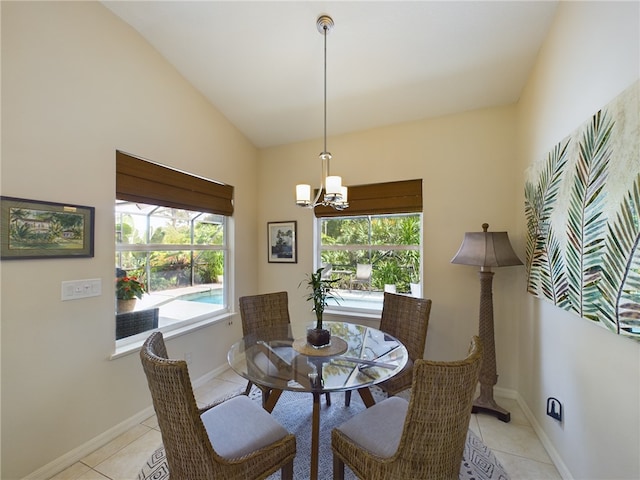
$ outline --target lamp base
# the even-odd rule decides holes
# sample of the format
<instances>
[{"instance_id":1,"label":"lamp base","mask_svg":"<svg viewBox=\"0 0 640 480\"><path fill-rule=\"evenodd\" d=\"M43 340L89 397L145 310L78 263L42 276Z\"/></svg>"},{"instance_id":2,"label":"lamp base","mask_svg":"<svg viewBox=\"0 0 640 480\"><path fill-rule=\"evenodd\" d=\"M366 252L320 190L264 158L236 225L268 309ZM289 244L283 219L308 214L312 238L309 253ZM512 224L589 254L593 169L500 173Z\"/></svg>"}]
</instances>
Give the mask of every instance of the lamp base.
<instances>
[{"instance_id":1,"label":"lamp base","mask_svg":"<svg viewBox=\"0 0 640 480\"><path fill-rule=\"evenodd\" d=\"M499 406L493 398L493 387L489 386L481 385L481 394L474 400L472 408L472 413L486 413L494 415L500 420L506 423L510 422L510 412Z\"/></svg>"}]
</instances>

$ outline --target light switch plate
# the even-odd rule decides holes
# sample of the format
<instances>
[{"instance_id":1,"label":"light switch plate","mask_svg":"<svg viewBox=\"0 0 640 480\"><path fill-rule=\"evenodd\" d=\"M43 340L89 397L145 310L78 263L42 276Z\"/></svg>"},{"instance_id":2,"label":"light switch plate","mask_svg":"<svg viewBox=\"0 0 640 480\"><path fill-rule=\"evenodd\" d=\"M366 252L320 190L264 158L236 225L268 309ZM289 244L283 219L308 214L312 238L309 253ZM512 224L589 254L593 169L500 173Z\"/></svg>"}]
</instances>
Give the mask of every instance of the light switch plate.
<instances>
[{"instance_id":1,"label":"light switch plate","mask_svg":"<svg viewBox=\"0 0 640 480\"><path fill-rule=\"evenodd\" d=\"M101 296L102 283L101 278L91 279L67 281L62 281L61 296L62 301L73 300L97 296Z\"/></svg>"}]
</instances>

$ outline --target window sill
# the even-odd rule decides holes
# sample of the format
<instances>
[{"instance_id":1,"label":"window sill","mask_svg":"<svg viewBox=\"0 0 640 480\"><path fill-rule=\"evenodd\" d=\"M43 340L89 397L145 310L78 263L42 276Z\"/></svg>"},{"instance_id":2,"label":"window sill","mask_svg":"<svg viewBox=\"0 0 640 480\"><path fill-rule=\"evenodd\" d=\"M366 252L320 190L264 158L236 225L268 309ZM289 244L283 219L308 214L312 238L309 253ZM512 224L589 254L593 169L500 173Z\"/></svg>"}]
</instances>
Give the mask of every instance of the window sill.
<instances>
[{"instance_id":1,"label":"window sill","mask_svg":"<svg viewBox=\"0 0 640 480\"><path fill-rule=\"evenodd\" d=\"M348 317L368 319L380 320L381 313L382 309L377 310L373 309L356 309L344 307L330 307L332 308L327 307L324 312L325 315L331 316Z\"/></svg>"},{"instance_id":2,"label":"window sill","mask_svg":"<svg viewBox=\"0 0 640 480\"><path fill-rule=\"evenodd\" d=\"M151 332L156 331L161 331L166 340L190 333L195 331L212 325L224 321L233 316L233 312L225 311L224 313L213 316L207 316L203 318L196 318L186 322L179 324L148 331L117 341L114 353L110 357L110 361L139 351Z\"/></svg>"}]
</instances>

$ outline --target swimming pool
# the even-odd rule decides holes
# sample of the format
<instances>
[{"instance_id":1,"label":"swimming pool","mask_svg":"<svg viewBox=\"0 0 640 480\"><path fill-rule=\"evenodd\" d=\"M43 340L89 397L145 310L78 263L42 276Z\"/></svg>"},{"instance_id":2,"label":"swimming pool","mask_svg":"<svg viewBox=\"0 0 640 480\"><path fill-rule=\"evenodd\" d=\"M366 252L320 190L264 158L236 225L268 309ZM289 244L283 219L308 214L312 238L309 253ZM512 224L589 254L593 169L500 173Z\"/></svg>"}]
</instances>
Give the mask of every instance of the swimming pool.
<instances>
[{"instance_id":1,"label":"swimming pool","mask_svg":"<svg viewBox=\"0 0 640 480\"><path fill-rule=\"evenodd\" d=\"M354 293L349 291L336 291L336 297L327 300L327 306L330 310L362 312L360 311L377 312L381 312L383 297L381 292Z\"/></svg>"},{"instance_id":2,"label":"swimming pool","mask_svg":"<svg viewBox=\"0 0 640 480\"><path fill-rule=\"evenodd\" d=\"M223 300L222 289L213 289L208 291L182 295L175 299L181 300L212 304L221 305L223 304Z\"/></svg>"},{"instance_id":3,"label":"swimming pool","mask_svg":"<svg viewBox=\"0 0 640 480\"><path fill-rule=\"evenodd\" d=\"M361 309L376 311L381 310L382 304L382 292L369 292L364 295L360 294L354 295L347 292L341 292L339 300L333 299L328 300L328 307L346 310L356 309L356 311ZM205 291L180 295L174 299L178 300L188 301L218 305L223 305L223 289L212 289Z\"/></svg>"}]
</instances>

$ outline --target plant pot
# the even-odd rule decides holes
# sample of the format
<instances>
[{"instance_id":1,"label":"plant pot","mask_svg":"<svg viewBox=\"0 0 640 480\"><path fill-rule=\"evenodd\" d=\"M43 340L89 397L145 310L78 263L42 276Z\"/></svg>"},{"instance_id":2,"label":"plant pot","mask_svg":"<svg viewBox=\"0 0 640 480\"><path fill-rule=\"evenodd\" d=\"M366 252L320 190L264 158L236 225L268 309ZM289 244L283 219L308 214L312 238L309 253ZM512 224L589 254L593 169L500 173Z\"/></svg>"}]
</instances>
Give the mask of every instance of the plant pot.
<instances>
[{"instance_id":1,"label":"plant pot","mask_svg":"<svg viewBox=\"0 0 640 480\"><path fill-rule=\"evenodd\" d=\"M117 299L117 304L116 309L117 313L124 313L133 311L135 307L136 303L136 298L132 299Z\"/></svg>"},{"instance_id":2,"label":"plant pot","mask_svg":"<svg viewBox=\"0 0 640 480\"><path fill-rule=\"evenodd\" d=\"M312 346L316 348L321 348L329 345L330 343L331 335L329 330L323 329L312 328L307 330L307 343Z\"/></svg>"}]
</instances>

